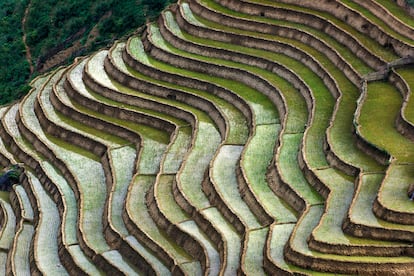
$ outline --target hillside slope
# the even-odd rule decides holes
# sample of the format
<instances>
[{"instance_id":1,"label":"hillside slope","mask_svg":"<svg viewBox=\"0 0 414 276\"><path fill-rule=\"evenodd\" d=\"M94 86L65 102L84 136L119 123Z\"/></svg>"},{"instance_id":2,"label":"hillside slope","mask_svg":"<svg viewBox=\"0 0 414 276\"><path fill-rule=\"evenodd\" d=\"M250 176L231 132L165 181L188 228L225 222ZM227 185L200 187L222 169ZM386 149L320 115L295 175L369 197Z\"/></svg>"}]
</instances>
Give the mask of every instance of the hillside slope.
<instances>
[{"instance_id":1,"label":"hillside slope","mask_svg":"<svg viewBox=\"0 0 414 276\"><path fill-rule=\"evenodd\" d=\"M129 0L120 2L111 0L99 1L63 1L49 0L45 1L33 0L5 0L0 3L0 17L2 21L0 28L2 48L0 52L0 104L6 104L25 95L29 89L26 83L34 77L59 65L66 64L72 61L74 57L87 54L97 49L111 45L115 39L131 33L149 19L155 18L165 6L172 2L166 0L150 1L135 1Z\"/></svg>"}]
</instances>

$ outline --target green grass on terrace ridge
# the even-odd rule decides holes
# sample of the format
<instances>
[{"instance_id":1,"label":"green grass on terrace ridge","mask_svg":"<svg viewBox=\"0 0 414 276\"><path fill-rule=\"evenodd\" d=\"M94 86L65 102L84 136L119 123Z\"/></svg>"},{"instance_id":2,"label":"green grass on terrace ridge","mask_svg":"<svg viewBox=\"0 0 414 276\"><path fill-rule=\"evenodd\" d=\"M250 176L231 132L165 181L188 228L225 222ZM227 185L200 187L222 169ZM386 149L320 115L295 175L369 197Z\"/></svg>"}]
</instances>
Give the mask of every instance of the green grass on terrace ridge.
<instances>
[{"instance_id":1,"label":"green grass on terrace ridge","mask_svg":"<svg viewBox=\"0 0 414 276\"><path fill-rule=\"evenodd\" d=\"M96 112L80 105L76 103L71 99L73 106L85 113L93 116L113 123L117 125L125 127L141 134L145 134L151 139L160 143L168 143L169 139L169 135L165 132L148 126L138 124L104 115L102 113ZM109 103L119 107L125 106L124 104L120 104L116 102L103 97L87 89L84 85L81 79L82 71L85 60L78 66L73 69L77 72L72 72L69 77L71 78L72 82L75 86L75 89L78 89L78 92L86 96L99 102ZM150 115L155 114L150 110L145 110L144 114L145 113ZM132 108L136 110L139 108L133 107ZM164 118L168 115L163 114Z\"/></svg>"},{"instance_id":2,"label":"green grass on terrace ridge","mask_svg":"<svg viewBox=\"0 0 414 276\"><path fill-rule=\"evenodd\" d=\"M94 160L63 147L48 140L39 123L32 108L36 94L33 92L28 95L23 103L23 119L28 127L51 149L58 155L57 157L65 161L69 169L74 169L81 185L79 185L80 192L83 196L81 203L82 213L80 227L84 229L86 243L98 252L102 252L110 250L103 236L101 220L105 198L106 189L102 167L100 163ZM97 187L101 187L100 192L95 191ZM99 230L100 235L95 234Z\"/></svg>"},{"instance_id":3,"label":"green grass on terrace ridge","mask_svg":"<svg viewBox=\"0 0 414 276\"><path fill-rule=\"evenodd\" d=\"M367 9L362 7L358 4L351 0L341 0L339 1L346 5L347 6L359 12L360 13L372 22L377 26L381 28L384 32L408 44L409 45L414 45L414 41L413 40L402 35L395 31L390 27L382 20L373 14Z\"/></svg>"},{"instance_id":4,"label":"green grass on terrace ridge","mask_svg":"<svg viewBox=\"0 0 414 276\"><path fill-rule=\"evenodd\" d=\"M360 33L355 29L334 16L325 12L302 7L296 5L288 4L267 0L245 0L245 1L263 5L265 5L293 10L299 11L310 14L318 16L327 20L334 24L336 26L352 35L371 52L389 62L394 60L398 58L398 56L389 50L386 49L380 45L375 41L364 34Z\"/></svg>"},{"instance_id":5,"label":"green grass on terrace ridge","mask_svg":"<svg viewBox=\"0 0 414 276\"><path fill-rule=\"evenodd\" d=\"M389 83L385 82L374 82L368 84L368 88L367 97L362 107L359 121L361 134L369 141L380 148L384 149L400 162L414 162L414 143L410 141L399 133L394 127L395 119L402 106L402 97L395 87Z\"/></svg>"},{"instance_id":6,"label":"green grass on terrace ridge","mask_svg":"<svg viewBox=\"0 0 414 276\"><path fill-rule=\"evenodd\" d=\"M384 0L377 0L375 1L384 7L392 14L400 20L411 27L414 28L414 21L413 17L406 13L408 12L403 9L403 8L397 5L394 1Z\"/></svg>"},{"instance_id":7,"label":"green grass on terrace ridge","mask_svg":"<svg viewBox=\"0 0 414 276\"><path fill-rule=\"evenodd\" d=\"M413 124L414 124L414 95L413 97L414 89L414 65L411 65L403 68L397 69L397 73L401 76L408 85L408 86L411 91L410 96L408 99L406 107L404 111L404 114L407 120Z\"/></svg>"},{"instance_id":8,"label":"green grass on terrace ridge","mask_svg":"<svg viewBox=\"0 0 414 276\"><path fill-rule=\"evenodd\" d=\"M128 88L114 81L111 82L117 89L123 93L136 96L141 98L145 98L169 105L173 105L184 110L188 111L192 113L196 116L198 121L202 121L204 122L213 124L212 120L206 113L187 104L180 102L162 98ZM130 75L143 80L155 83L156 84L160 84L161 82L153 79L138 72L128 67L123 63L121 55L121 47L112 52L117 68ZM181 122L176 125L183 126L189 125L187 123L178 119L170 116L164 113L159 113L166 117L168 116L172 120L174 119L176 123ZM169 83L163 83L165 84L170 85Z\"/></svg>"},{"instance_id":9,"label":"green grass on terrace ridge","mask_svg":"<svg viewBox=\"0 0 414 276\"><path fill-rule=\"evenodd\" d=\"M236 93L248 102L253 110L256 116L255 120L256 124L277 123L279 122L278 117L279 117L277 111L274 106L267 97L246 85L236 81L214 77L214 82L219 85L228 89ZM193 54L183 51L172 46L164 40L159 32L159 28L152 24L150 27L152 41L159 47L163 49L178 55L190 58L195 58L203 61L219 65L232 66L227 61L220 59L216 59Z\"/></svg>"},{"instance_id":10,"label":"green grass on terrace ridge","mask_svg":"<svg viewBox=\"0 0 414 276\"><path fill-rule=\"evenodd\" d=\"M339 53L348 63L352 65L357 72L362 75L372 72L373 69L368 66L363 60L359 58L349 49L339 42L327 34L323 32L313 28L309 26L298 23L281 20L258 16L250 15L232 10L225 7L214 1L210 0L198 0L202 5L220 13L234 17L253 21L266 23L271 24L277 26L281 26L288 27L300 30L310 34L314 36L327 44Z\"/></svg>"},{"instance_id":11,"label":"green grass on terrace ridge","mask_svg":"<svg viewBox=\"0 0 414 276\"><path fill-rule=\"evenodd\" d=\"M248 133L248 128L246 120L243 115L235 106L216 96L210 93L203 91L189 90L189 92L198 93L196 94L211 101L218 106L225 116L229 125L229 135L226 140L226 143L233 144L244 144L247 139ZM134 58L146 65L171 73L192 78L201 79L206 79L211 82L213 79L211 76L200 74L187 70L181 69L159 61L149 56L147 56L143 48L141 41L137 36L130 41L129 45ZM173 85L174 88L179 86Z\"/></svg>"},{"instance_id":12,"label":"green grass on terrace ridge","mask_svg":"<svg viewBox=\"0 0 414 276\"><path fill-rule=\"evenodd\" d=\"M308 132L306 139L306 143L312 145L312 147L306 147L307 158L312 167L322 167L327 165L327 163L323 151L322 141L333 109L334 103L333 99L329 91L320 78L313 73L310 69L298 62L292 59L288 59L290 63L285 63L290 68L298 68L297 72L313 91L315 99L315 114L313 122ZM191 11L187 5L182 5L186 16L192 17L192 21L200 22L204 25L208 26L214 29L218 29L237 33L243 35L249 35L254 37L258 37L275 40L275 36L266 35L262 35L252 32L243 31L210 22L205 19L193 17ZM307 52L316 55L316 51L312 48L308 47ZM288 43L297 44L295 40Z\"/></svg>"},{"instance_id":13,"label":"green grass on terrace ridge","mask_svg":"<svg viewBox=\"0 0 414 276\"><path fill-rule=\"evenodd\" d=\"M125 87L121 86L114 85L116 84L107 74L104 68L104 61L106 57L111 52L105 51L99 52L90 59L88 61L86 65L87 68L91 74L92 78L100 84L116 91L123 92L131 92L135 90L124 88L126 89L120 89ZM175 117L160 111L144 108L134 106L123 103L119 103L114 100L107 99L97 93L92 92L87 88L89 94L94 95L98 98L105 102L111 103L125 109L129 108L130 109L157 117L167 121L171 122L176 125L181 126L186 125L188 123ZM114 59L115 58L119 58L119 55L114 55ZM119 51L115 51L115 54L119 54ZM120 46L122 44L117 44Z\"/></svg>"},{"instance_id":14,"label":"green grass on terrace ridge","mask_svg":"<svg viewBox=\"0 0 414 276\"><path fill-rule=\"evenodd\" d=\"M351 130L353 117L353 113L356 107L356 101L359 95L359 90L345 76L341 71L320 52L309 46L294 40L281 38L269 35L262 35L252 32L248 32L223 26L192 15L187 4L183 6L185 13L195 24L199 24L210 27L214 29L225 30L236 33L273 40L276 38L280 41L293 45L308 53L319 61L333 77L337 81L339 88L343 95L334 125L331 130L331 134L334 139L331 139L331 145L335 152L345 161L368 170L382 170L375 161L364 154L356 147L353 139ZM273 53L270 59L280 62L289 68L291 68L304 79L313 91L316 102L316 116L308 135L307 140L313 140L308 144L319 145L319 157L316 149L307 156L309 162L312 167L321 166L326 166L325 159L322 153L322 144L324 132L328 124L328 120L330 115L329 109L333 110L334 103L331 95L320 78L316 76L311 70L304 66L299 62L290 58L285 57ZM237 46L221 43L222 48L227 48L236 49ZM261 50L262 56L270 54ZM192 36L188 36L192 40L197 39ZM251 48L250 52L259 51ZM215 41L216 44L220 43Z\"/></svg>"},{"instance_id":15,"label":"green grass on terrace ridge","mask_svg":"<svg viewBox=\"0 0 414 276\"><path fill-rule=\"evenodd\" d=\"M288 116L287 131L292 132L298 132L303 131L304 125L302 122L306 121L307 117L306 106L301 96L293 86L288 82L275 74L257 67L216 58L207 57L199 55L186 53L190 57L194 57L206 62L242 69L262 77L274 86L284 93L289 110ZM177 36L185 40L215 48L225 49L255 56L271 59L268 52L226 43L222 43L217 41L196 37L181 31L173 17L171 12L165 12L164 14L168 28ZM249 101L253 108L259 103L270 102L266 97L256 92L257 97L253 98L242 90L236 90L236 92L247 101ZM219 83L217 80L221 81L221 79L215 77L210 80ZM257 124L261 123L257 120L255 120ZM172 48L169 44L164 41L164 43L168 45ZM184 52L179 54L186 54ZM158 32L156 35L159 36Z\"/></svg>"},{"instance_id":16,"label":"green grass on terrace ridge","mask_svg":"<svg viewBox=\"0 0 414 276\"><path fill-rule=\"evenodd\" d=\"M86 136L98 141L111 147L116 147L123 146L129 143L128 141L110 133L99 130L95 128L90 127L82 123L65 116L55 109L50 100L50 94L54 92L49 90L45 90L41 92L40 98L46 118L47 117L52 121L66 129L75 132L80 133ZM59 88L57 89L63 89L61 86L63 82L58 82Z\"/></svg>"}]
</instances>

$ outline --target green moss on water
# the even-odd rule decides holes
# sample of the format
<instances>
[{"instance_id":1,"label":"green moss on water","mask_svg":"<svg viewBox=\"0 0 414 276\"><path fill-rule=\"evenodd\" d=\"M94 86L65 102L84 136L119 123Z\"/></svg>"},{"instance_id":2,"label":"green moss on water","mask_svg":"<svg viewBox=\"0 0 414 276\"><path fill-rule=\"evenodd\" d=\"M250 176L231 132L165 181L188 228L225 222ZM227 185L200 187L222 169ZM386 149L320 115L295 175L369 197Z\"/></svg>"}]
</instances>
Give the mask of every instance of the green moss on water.
<instances>
[{"instance_id":1,"label":"green moss on water","mask_svg":"<svg viewBox=\"0 0 414 276\"><path fill-rule=\"evenodd\" d=\"M295 224L271 224L272 231L272 235L270 239L270 256L272 260L277 266L287 271L295 272L304 273L305 275L310 274L317 276L325 275L333 275L337 276L340 274L333 274L325 272L317 272L301 268L288 263L284 259L284 251L285 245L288 241L291 234L294 228Z\"/></svg>"},{"instance_id":2,"label":"green moss on water","mask_svg":"<svg viewBox=\"0 0 414 276\"><path fill-rule=\"evenodd\" d=\"M200 209L210 206L210 204L206 196L201 189L201 184L204 178L204 174L210 163L217 149L221 142L221 138L218 132L211 124L200 122L196 138L192 148L186 157L186 160L181 169L178 176L179 184L190 203Z\"/></svg>"},{"instance_id":3,"label":"green moss on water","mask_svg":"<svg viewBox=\"0 0 414 276\"><path fill-rule=\"evenodd\" d=\"M295 212L286 205L280 198L275 195L266 182L266 176L267 168L273 156L275 144L280 130L280 125L276 124L271 125L261 125L256 128L256 132L245 148L241 162L241 165L245 172L249 185L260 202L271 215L279 222L289 222L296 221Z\"/></svg>"},{"instance_id":4,"label":"green moss on water","mask_svg":"<svg viewBox=\"0 0 414 276\"><path fill-rule=\"evenodd\" d=\"M184 159L185 155L189 149L191 145L191 141L193 132L191 127L183 127L179 129L174 141L170 145L170 146L166 154L163 165L163 173L168 174L177 173Z\"/></svg>"},{"instance_id":5,"label":"green moss on water","mask_svg":"<svg viewBox=\"0 0 414 276\"><path fill-rule=\"evenodd\" d=\"M241 248L242 243L241 239L233 225L227 220L223 216L217 208L212 207L202 210L201 213L210 221L211 221L218 230L227 244L227 251L226 268L224 272L225 275L236 275L238 270L240 266L240 262Z\"/></svg>"},{"instance_id":6,"label":"green moss on water","mask_svg":"<svg viewBox=\"0 0 414 276\"><path fill-rule=\"evenodd\" d=\"M412 262L412 258L403 256L401 257L383 257L361 256L346 256L330 254L326 254L315 251L310 250L307 243L307 239L313 230L317 225L324 211L323 205L317 205L315 206L311 206L309 212L305 213L305 215L298 224L296 228L296 232L293 238L292 246L297 250L303 254L327 260L330 260L342 262L356 262L361 263L365 262L370 263L407 263Z\"/></svg>"},{"instance_id":7,"label":"green moss on water","mask_svg":"<svg viewBox=\"0 0 414 276\"><path fill-rule=\"evenodd\" d=\"M188 216L175 201L172 188L175 175L162 175L159 179L158 183L154 185L156 185L156 192L157 190L156 196L158 199L158 203L161 210L168 219L174 223L179 223L188 219Z\"/></svg>"},{"instance_id":8,"label":"green moss on water","mask_svg":"<svg viewBox=\"0 0 414 276\"><path fill-rule=\"evenodd\" d=\"M247 226L251 229L260 227L260 223L243 200L238 189L238 185L236 175L236 166L240 157L243 147L239 146L223 146L214 161L212 171L212 176L216 189L222 196L222 198L225 202Z\"/></svg>"},{"instance_id":9,"label":"green moss on water","mask_svg":"<svg viewBox=\"0 0 414 276\"><path fill-rule=\"evenodd\" d=\"M268 227L262 229L253 231L249 231L247 235L248 240L245 258L244 260L243 267L247 275L266 275L262 265L264 257L263 255L264 253L263 249L265 245L267 236L269 229Z\"/></svg>"},{"instance_id":10,"label":"green moss on water","mask_svg":"<svg viewBox=\"0 0 414 276\"><path fill-rule=\"evenodd\" d=\"M63 231L62 240L65 245L75 244L78 242L77 237L76 231L78 216L78 212L77 203L73 192L71 188L64 177L48 162L45 161L40 163L42 167L50 178L56 184L58 188L64 196L62 198L64 203L65 209L64 216L62 220L62 233Z\"/></svg>"},{"instance_id":11,"label":"green moss on water","mask_svg":"<svg viewBox=\"0 0 414 276\"><path fill-rule=\"evenodd\" d=\"M387 82L373 82L368 84L368 91L366 99L363 106L362 105L360 120L359 119L361 133L366 139L380 148L384 149L388 152L400 162L414 162L414 143L406 138L395 129L395 119L402 106L402 100L401 96L394 86Z\"/></svg>"},{"instance_id":12,"label":"green moss on water","mask_svg":"<svg viewBox=\"0 0 414 276\"><path fill-rule=\"evenodd\" d=\"M294 189L297 193L303 197L308 204L316 204L320 203L324 201L322 197L312 188L305 178L302 171L299 166L297 156L298 158L298 153L301 142L302 142L303 134L285 134L282 138L282 145L280 149L280 156L277 162L283 180Z\"/></svg>"},{"instance_id":13,"label":"green moss on water","mask_svg":"<svg viewBox=\"0 0 414 276\"><path fill-rule=\"evenodd\" d=\"M392 163L388 169L388 175L384 180L382 184L381 191L379 194L379 201L387 208L397 211L407 213L414 213L414 205L412 201L408 199L407 192L409 187L414 181L414 164L400 164Z\"/></svg>"},{"instance_id":14,"label":"green moss on water","mask_svg":"<svg viewBox=\"0 0 414 276\"><path fill-rule=\"evenodd\" d=\"M362 176L362 180L361 187L357 195L354 203L351 207L350 212L350 216L353 221L358 224L367 225L374 227L379 227L384 228L404 230L410 231L414 231L414 226L410 225L406 225L396 224L380 220L373 214L372 209L372 205L378 193L384 174L368 174Z\"/></svg>"},{"instance_id":15,"label":"green moss on water","mask_svg":"<svg viewBox=\"0 0 414 276\"><path fill-rule=\"evenodd\" d=\"M135 166L136 152L135 148L129 147L124 147L109 151L112 159L113 175L115 177L115 181L113 189L110 196L110 205L111 203L110 212L110 220L116 229L125 237L129 235L129 233L124 223L122 216L123 206L129 185L132 179Z\"/></svg>"},{"instance_id":16,"label":"green moss on water","mask_svg":"<svg viewBox=\"0 0 414 276\"><path fill-rule=\"evenodd\" d=\"M340 174L333 169L328 169L324 170L319 170L316 172L318 177L330 188L331 192L328 200L326 204L326 209L318 226L313 232L313 234L316 240L332 244L343 245L363 245L392 246L396 246L396 242L391 242L367 239L362 239L346 235L342 229L343 218L345 217L347 213L354 194L354 184L353 179L349 179L349 177Z\"/></svg>"},{"instance_id":17,"label":"green moss on water","mask_svg":"<svg viewBox=\"0 0 414 276\"><path fill-rule=\"evenodd\" d=\"M57 111L55 111L55 113L58 119L59 120L72 127L78 130L89 134L100 138L103 140L114 143L115 144L121 145L125 145L129 143L129 142L122 138L118 136L111 134L112 133L102 131L92 127L90 127L77 121L73 120L68 117Z\"/></svg>"},{"instance_id":18,"label":"green moss on water","mask_svg":"<svg viewBox=\"0 0 414 276\"><path fill-rule=\"evenodd\" d=\"M127 198L126 207L131 218L137 226L140 229L148 235L160 246L170 253L175 260L179 263L184 263L193 261L193 259L165 233L158 228L149 214L147 209L145 196L150 188L155 182L156 178L155 176L147 176L138 175L134 179Z\"/></svg>"}]
</instances>

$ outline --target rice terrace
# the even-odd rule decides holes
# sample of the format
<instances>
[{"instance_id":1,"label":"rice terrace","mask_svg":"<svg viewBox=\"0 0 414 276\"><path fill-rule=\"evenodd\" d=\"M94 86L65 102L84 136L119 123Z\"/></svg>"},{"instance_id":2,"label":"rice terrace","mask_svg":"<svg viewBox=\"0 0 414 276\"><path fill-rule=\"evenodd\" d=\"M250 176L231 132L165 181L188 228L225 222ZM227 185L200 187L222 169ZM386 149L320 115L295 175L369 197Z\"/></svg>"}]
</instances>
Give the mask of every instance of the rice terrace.
<instances>
[{"instance_id":1,"label":"rice terrace","mask_svg":"<svg viewBox=\"0 0 414 276\"><path fill-rule=\"evenodd\" d=\"M3 190L0 199L0 275L309 275L414 275L414 67L414 9L409 1L373 0L181 0L164 8L160 15L130 36L36 77L30 82L30 91L19 100L0 106L0 183Z\"/></svg>"}]
</instances>

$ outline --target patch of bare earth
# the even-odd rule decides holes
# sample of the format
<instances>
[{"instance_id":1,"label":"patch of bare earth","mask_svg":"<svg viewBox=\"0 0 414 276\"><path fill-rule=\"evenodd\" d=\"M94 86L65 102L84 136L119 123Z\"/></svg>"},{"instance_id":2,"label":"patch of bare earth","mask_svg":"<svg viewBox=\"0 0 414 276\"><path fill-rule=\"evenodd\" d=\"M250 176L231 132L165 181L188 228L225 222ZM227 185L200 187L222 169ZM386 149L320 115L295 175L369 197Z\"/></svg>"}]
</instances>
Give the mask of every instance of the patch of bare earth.
<instances>
[{"instance_id":1,"label":"patch of bare earth","mask_svg":"<svg viewBox=\"0 0 414 276\"><path fill-rule=\"evenodd\" d=\"M48 58L43 63L39 64L37 70L40 72L45 72L52 68L64 63L71 57L82 49L87 48L99 37L99 33L98 24L103 20L111 16L113 11L109 11L103 15L98 22L92 29L89 34L86 41L85 46L80 42L81 38L77 39L78 40L73 41L72 46L62 50Z\"/></svg>"},{"instance_id":2,"label":"patch of bare earth","mask_svg":"<svg viewBox=\"0 0 414 276\"><path fill-rule=\"evenodd\" d=\"M26 33L25 26L29 12L31 6L31 2L30 0L25 10L24 15L22 21L22 26L23 38L22 38L25 48L26 54L26 58L29 64L30 68L30 72L32 75L34 71L34 67L32 61L32 57L30 48L27 44L26 39Z\"/></svg>"}]
</instances>

